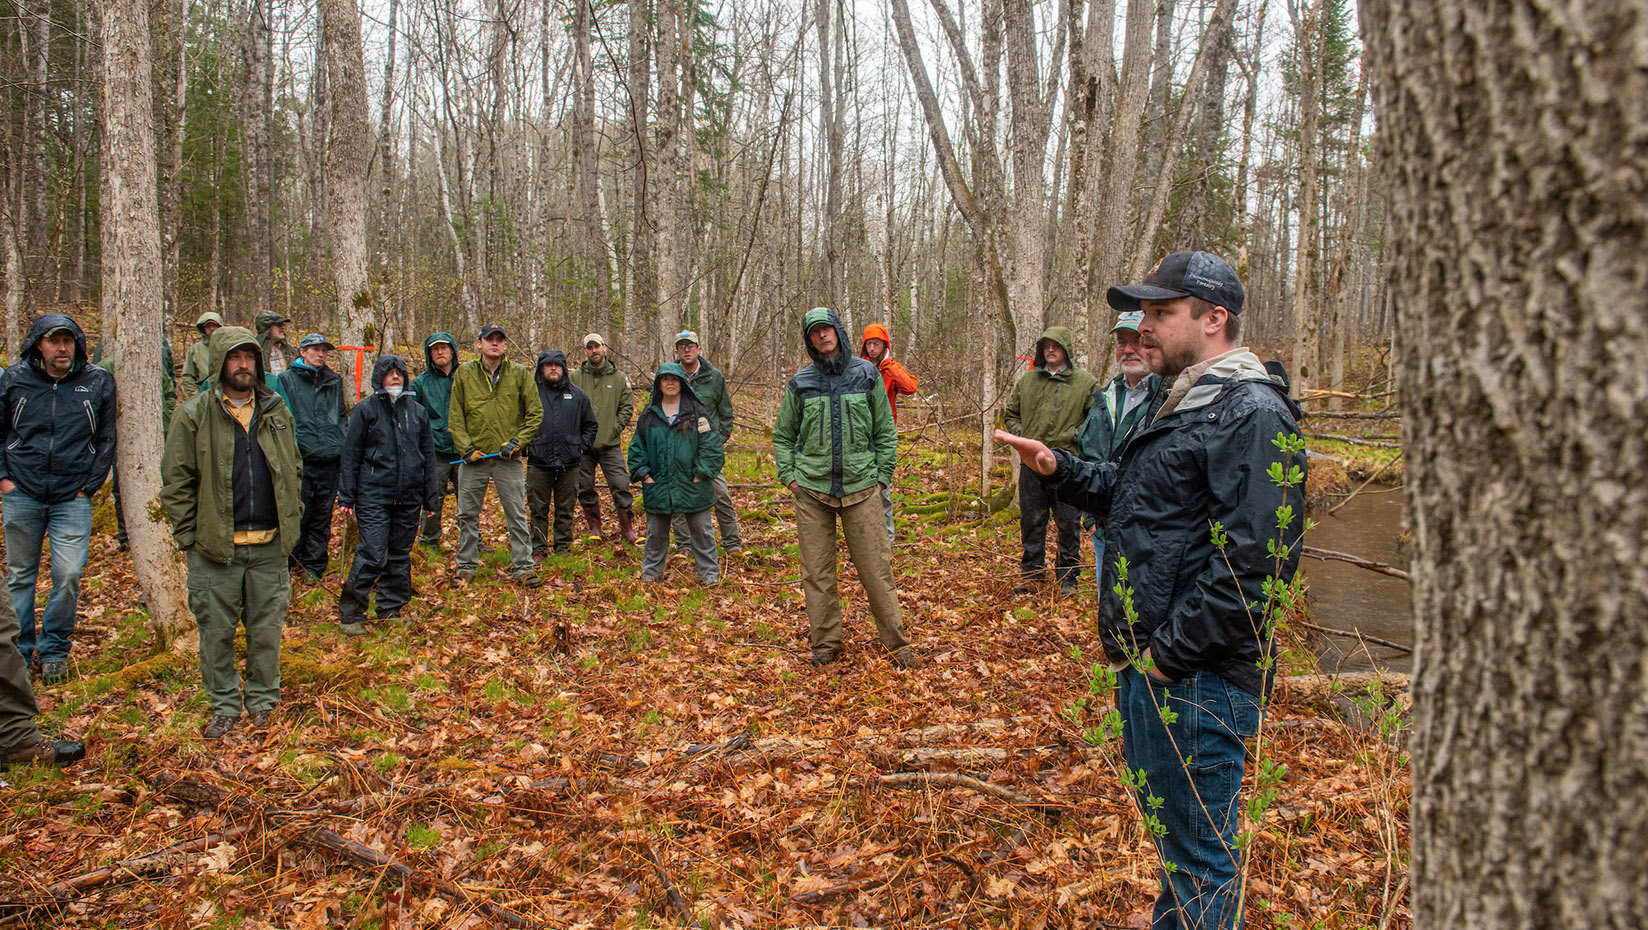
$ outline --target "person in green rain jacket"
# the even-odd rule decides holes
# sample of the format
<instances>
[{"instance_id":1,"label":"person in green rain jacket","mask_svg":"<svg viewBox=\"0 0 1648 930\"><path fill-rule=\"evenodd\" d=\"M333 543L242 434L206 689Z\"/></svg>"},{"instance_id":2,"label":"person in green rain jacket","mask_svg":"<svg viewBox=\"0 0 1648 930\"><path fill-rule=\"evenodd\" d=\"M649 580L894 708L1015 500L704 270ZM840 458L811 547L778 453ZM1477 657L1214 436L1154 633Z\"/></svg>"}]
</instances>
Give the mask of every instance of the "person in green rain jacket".
<instances>
[{"instance_id":1,"label":"person in green rain jacket","mask_svg":"<svg viewBox=\"0 0 1648 930\"><path fill-rule=\"evenodd\" d=\"M632 486L640 485L648 525L642 563L642 581L661 581L664 562L667 557L673 517L684 516L689 538L686 543L696 562L700 582L717 584L719 573L712 515L716 497L714 482L722 467L724 454L722 436L711 420L711 413L687 381L681 364L671 361L660 367L654 381L649 401L638 420L628 451L628 466Z\"/></svg>"}]
</instances>

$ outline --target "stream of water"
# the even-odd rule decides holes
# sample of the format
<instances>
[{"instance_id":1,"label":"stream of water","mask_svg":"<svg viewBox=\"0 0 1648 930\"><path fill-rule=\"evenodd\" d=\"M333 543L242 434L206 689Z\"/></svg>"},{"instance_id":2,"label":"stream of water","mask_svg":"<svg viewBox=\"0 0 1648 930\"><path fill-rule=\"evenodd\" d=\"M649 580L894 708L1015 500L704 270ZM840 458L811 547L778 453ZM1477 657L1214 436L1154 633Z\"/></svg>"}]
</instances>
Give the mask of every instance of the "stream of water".
<instances>
[{"instance_id":1,"label":"stream of water","mask_svg":"<svg viewBox=\"0 0 1648 930\"><path fill-rule=\"evenodd\" d=\"M1409 582L1342 562L1304 558L1301 566L1308 580L1312 622L1324 627L1355 631L1410 646L1414 635ZM1317 525L1304 537L1307 545L1402 567L1406 562L1398 550L1398 537L1402 530L1402 490L1372 485L1331 516L1323 507L1310 515ZM1376 667L1393 671L1411 672L1411 656L1400 651L1345 637L1323 635L1319 651L1323 671L1365 671Z\"/></svg>"}]
</instances>

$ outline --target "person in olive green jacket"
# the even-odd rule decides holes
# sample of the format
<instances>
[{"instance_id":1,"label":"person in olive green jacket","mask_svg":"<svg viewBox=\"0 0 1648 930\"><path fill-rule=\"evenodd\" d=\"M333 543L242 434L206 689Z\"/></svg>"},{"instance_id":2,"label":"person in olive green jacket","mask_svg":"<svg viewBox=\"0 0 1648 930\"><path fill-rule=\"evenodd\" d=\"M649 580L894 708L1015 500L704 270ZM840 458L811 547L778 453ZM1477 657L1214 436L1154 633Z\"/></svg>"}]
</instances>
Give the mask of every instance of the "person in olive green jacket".
<instances>
[{"instance_id":1,"label":"person in olive green jacket","mask_svg":"<svg viewBox=\"0 0 1648 930\"><path fill-rule=\"evenodd\" d=\"M187 401L209 387L211 375L209 337L225 323L217 312L208 310L200 315L195 325L202 338L191 346L187 352L180 376L179 386L183 400Z\"/></svg>"},{"instance_id":2,"label":"person in olive green jacket","mask_svg":"<svg viewBox=\"0 0 1648 930\"><path fill-rule=\"evenodd\" d=\"M1038 339L1033 368L1016 385L1007 407L1005 428L1008 432L1038 440L1053 448L1077 452L1076 434L1093 402L1096 379L1086 371L1075 367L1071 352L1074 343L1068 328L1052 325ZM1046 491L1038 475L1021 465L1019 477L1022 582L1014 593L1028 593L1031 583L1044 579L1047 525L1050 512L1058 529L1056 572L1064 595L1075 591L1080 569L1080 514L1073 506L1058 501Z\"/></svg>"},{"instance_id":3,"label":"person in olive green jacket","mask_svg":"<svg viewBox=\"0 0 1648 930\"><path fill-rule=\"evenodd\" d=\"M906 638L891 563L892 552L880 504L880 488L891 483L897 454L897 432L879 372L874 364L853 355L845 329L832 309L815 307L803 316L802 334L812 362L788 382L775 421L772 437L778 481L789 489L793 497L805 599L811 633L812 664L819 667L836 661L841 648L841 608L837 588L837 521L866 594L882 642L896 665L908 668L919 664Z\"/></svg>"},{"instance_id":4,"label":"person in olive green jacket","mask_svg":"<svg viewBox=\"0 0 1648 930\"><path fill-rule=\"evenodd\" d=\"M621 536L633 544L639 539L632 517L633 497L621 442L623 430L630 424L633 414L633 397L628 379L609 358L609 348L599 333L588 333L584 339L587 360L570 376L573 384L585 392L595 413L599 427L595 444L582 452L580 462L579 499L584 513L590 538L597 541L602 537L600 505L594 482L597 466L603 472L616 513Z\"/></svg>"},{"instance_id":5,"label":"person in olive green jacket","mask_svg":"<svg viewBox=\"0 0 1648 930\"><path fill-rule=\"evenodd\" d=\"M520 455L542 422L542 407L531 371L505 358L507 335L501 327L490 323L481 328L477 342L480 357L460 365L454 375L446 427L463 460L458 477L459 548L456 561L460 581L473 580L479 565L480 514L489 481L495 486L508 526L511 549L511 572L517 582L532 589L541 583L535 571L525 493L525 477Z\"/></svg>"},{"instance_id":6,"label":"person in olive green jacket","mask_svg":"<svg viewBox=\"0 0 1648 930\"><path fill-rule=\"evenodd\" d=\"M695 395L706 409L712 427L720 434L723 445L729 440L734 427L734 414L729 391L723 373L702 356L697 333L691 330L684 330L677 334L675 349L676 359ZM722 543L729 557L742 555L741 533L736 510L730 495L730 488L723 472L718 471L714 479L715 498L714 519L719 528ZM690 532L685 517L680 515L672 524L677 540L682 538Z\"/></svg>"},{"instance_id":7,"label":"person in olive green jacket","mask_svg":"<svg viewBox=\"0 0 1648 930\"><path fill-rule=\"evenodd\" d=\"M199 658L203 683L214 713L203 734L208 739L220 739L237 725L244 709L252 726L265 727L281 696L280 669L281 631L291 596L287 557L299 539L301 466L291 415L282 399L265 383L261 349L253 332L241 327L222 327L209 339L213 387L178 408L169 430L162 460L160 501L166 509L177 545L187 557L189 602L200 632ZM244 622L247 653L244 684L235 663L235 631Z\"/></svg>"},{"instance_id":8,"label":"person in olive green jacket","mask_svg":"<svg viewBox=\"0 0 1648 930\"><path fill-rule=\"evenodd\" d=\"M456 493L457 470L451 463L459 458L447 426L453 376L457 366L456 340L449 332L434 332L424 342L425 370L412 381L409 390L427 412L436 457L437 497L436 509L424 515L419 543L440 552L441 522L445 496Z\"/></svg>"},{"instance_id":9,"label":"person in olive green jacket","mask_svg":"<svg viewBox=\"0 0 1648 930\"><path fill-rule=\"evenodd\" d=\"M718 583L719 570L711 514L717 498L713 479L722 472L723 439L711 420L711 412L688 383L682 365L672 361L661 366L656 376L648 405L644 408L629 446L628 465L632 483L640 482L648 527L641 568L643 581L661 581L673 523L679 521L686 529L685 540L677 529L677 544L688 546L696 562L699 580L708 586Z\"/></svg>"}]
</instances>

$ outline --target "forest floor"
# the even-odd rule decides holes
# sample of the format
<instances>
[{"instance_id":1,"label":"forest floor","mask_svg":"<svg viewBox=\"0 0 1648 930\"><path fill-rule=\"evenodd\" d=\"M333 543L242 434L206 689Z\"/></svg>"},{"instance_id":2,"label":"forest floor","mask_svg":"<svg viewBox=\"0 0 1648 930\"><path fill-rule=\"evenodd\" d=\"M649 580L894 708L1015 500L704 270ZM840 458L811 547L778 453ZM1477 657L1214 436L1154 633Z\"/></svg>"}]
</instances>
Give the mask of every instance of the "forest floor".
<instances>
[{"instance_id":1,"label":"forest floor","mask_svg":"<svg viewBox=\"0 0 1648 930\"><path fill-rule=\"evenodd\" d=\"M976 446L920 439L901 455L896 567L908 629L927 666L902 672L880 650L852 568L843 557L846 649L837 665L811 668L790 504L771 479L771 454L747 431L727 459L747 554L726 562L721 586L700 588L685 557L673 555L665 584L638 582L639 548L605 541L544 562L537 592L509 583L502 518L490 506L484 534L494 548L475 583L458 584L450 559L417 550L412 609L352 640L336 627L337 569L317 588L296 584L284 640L284 701L270 727L206 743L198 733L209 715L192 657L150 652L128 556L115 550L106 503L87 572L71 682L38 690L46 731L87 740L88 760L70 769L12 768L0 797L0 925L91 927L411 927L1142 926L1156 891L1156 865L1133 804L1119 781L1119 745L1085 739L1105 707L1076 708L1097 650L1091 565L1078 598L1012 594L1019 552L1015 509L982 518L964 488L977 471ZM1284 681L1254 751L1286 768L1251 847L1247 893L1249 927L1406 927L1408 778L1396 713L1361 714L1344 699L1308 698ZM1288 671L1311 671L1308 650L1287 653Z\"/></svg>"}]
</instances>

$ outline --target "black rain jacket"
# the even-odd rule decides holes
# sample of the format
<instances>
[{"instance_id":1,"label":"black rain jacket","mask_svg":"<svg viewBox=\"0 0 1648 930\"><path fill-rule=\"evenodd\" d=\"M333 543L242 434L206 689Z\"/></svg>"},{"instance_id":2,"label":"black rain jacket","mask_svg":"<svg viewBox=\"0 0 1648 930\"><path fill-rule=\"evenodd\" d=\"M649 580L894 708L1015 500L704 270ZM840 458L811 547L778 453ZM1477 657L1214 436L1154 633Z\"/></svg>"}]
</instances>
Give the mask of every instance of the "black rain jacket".
<instances>
[{"instance_id":1,"label":"black rain jacket","mask_svg":"<svg viewBox=\"0 0 1648 930\"><path fill-rule=\"evenodd\" d=\"M1099 632L1109 659L1118 664L1148 648L1160 674L1178 680L1206 667L1250 693L1262 695L1268 676L1259 666L1269 646L1258 630L1265 578L1274 575L1290 581L1297 571L1305 516L1303 481L1283 491L1268 474L1273 463L1306 469L1304 453L1284 455L1275 443L1279 434L1297 435L1298 406L1245 350L1214 364L1167 414L1158 416L1172 392L1161 391L1117 463L1090 463L1057 449L1058 469L1043 481L1059 499L1094 514L1105 527L1105 557L1100 584ZM1137 624L1128 624L1118 592L1118 559L1125 557ZM1213 527L1217 522L1229 538L1223 553L1213 543ZM1292 519L1286 531L1278 529L1278 507L1291 507ZM1288 548L1279 563L1270 549L1277 540Z\"/></svg>"},{"instance_id":2,"label":"black rain jacket","mask_svg":"<svg viewBox=\"0 0 1648 930\"><path fill-rule=\"evenodd\" d=\"M10 479L30 498L48 505L73 499L79 493L94 495L104 483L114 462L116 433L115 384L109 372L88 362L85 334L68 315L49 312L36 319L27 334L18 360L0 375L0 479ZM76 344L73 364L64 378L54 379L45 370L38 344L47 332L61 327L71 330Z\"/></svg>"},{"instance_id":3,"label":"black rain jacket","mask_svg":"<svg viewBox=\"0 0 1648 930\"><path fill-rule=\"evenodd\" d=\"M599 431L599 423L587 394L571 382L564 353L558 350L545 350L539 354L533 373L543 411L542 422L526 449L528 465L541 468L563 468L578 464L582 452L593 447ZM563 370L559 382L548 382L542 373L545 364L559 364Z\"/></svg>"},{"instance_id":4,"label":"black rain jacket","mask_svg":"<svg viewBox=\"0 0 1648 930\"><path fill-rule=\"evenodd\" d=\"M416 503L425 510L435 510L439 502L436 478L437 461L427 412L409 387L394 401L384 389L384 378L391 369L400 371L405 385L411 381L404 358L391 354L378 357L370 378L375 393L352 409L343 448L338 505L354 509L364 502L386 506L395 503Z\"/></svg>"}]
</instances>

